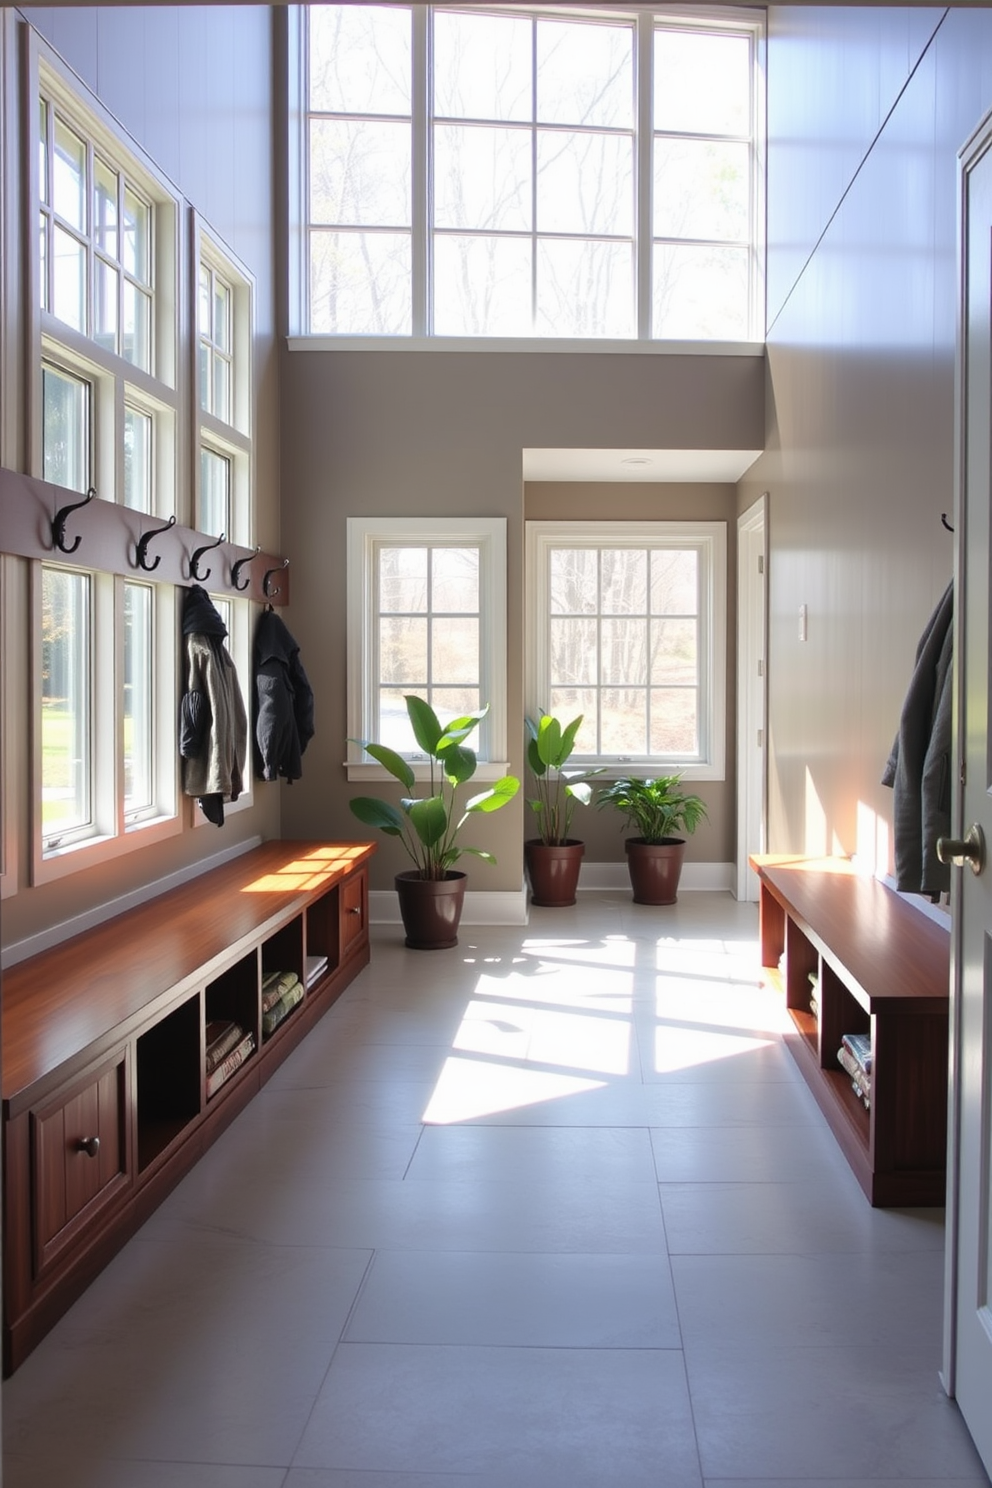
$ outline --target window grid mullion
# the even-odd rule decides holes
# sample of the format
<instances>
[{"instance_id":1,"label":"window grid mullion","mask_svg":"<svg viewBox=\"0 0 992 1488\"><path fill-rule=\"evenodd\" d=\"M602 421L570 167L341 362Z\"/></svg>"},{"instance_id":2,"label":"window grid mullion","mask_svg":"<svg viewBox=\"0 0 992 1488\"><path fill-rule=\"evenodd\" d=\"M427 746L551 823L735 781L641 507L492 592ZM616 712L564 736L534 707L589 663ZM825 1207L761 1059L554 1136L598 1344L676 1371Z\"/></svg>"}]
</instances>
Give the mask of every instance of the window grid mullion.
<instances>
[{"instance_id":1,"label":"window grid mullion","mask_svg":"<svg viewBox=\"0 0 992 1488\"><path fill-rule=\"evenodd\" d=\"M414 335L429 335L433 329L432 231L433 221L433 123L431 30L428 5L413 5L412 10L411 60L412 64L411 93L411 270L411 328Z\"/></svg>"},{"instance_id":2,"label":"window grid mullion","mask_svg":"<svg viewBox=\"0 0 992 1488\"><path fill-rule=\"evenodd\" d=\"M654 190L653 115L654 27L651 15L642 13L638 17L634 35L636 104L635 289L636 334L639 340L651 339L653 318L653 194Z\"/></svg>"},{"instance_id":3,"label":"window grid mullion","mask_svg":"<svg viewBox=\"0 0 992 1488\"><path fill-rule=\"evenodd\" d=\"M537 155L538 83L537 70L537 17L531 17L531 242L531 332L535 332L537 324L538 294L537 267L538 261L537 240L538 218L537 189L538 168Z\"/></svg>"}]
</instances>

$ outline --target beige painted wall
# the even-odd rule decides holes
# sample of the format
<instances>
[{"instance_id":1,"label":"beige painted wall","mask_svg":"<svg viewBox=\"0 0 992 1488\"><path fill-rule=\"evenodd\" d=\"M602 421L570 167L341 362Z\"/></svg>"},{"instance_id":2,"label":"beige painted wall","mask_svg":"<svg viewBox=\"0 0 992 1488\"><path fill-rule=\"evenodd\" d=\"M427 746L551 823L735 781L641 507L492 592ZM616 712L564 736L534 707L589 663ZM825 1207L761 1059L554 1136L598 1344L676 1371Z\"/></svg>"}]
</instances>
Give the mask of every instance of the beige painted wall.
<instances>
[{"instance_id":1,"label":"beige painted wall","mask_svg":"<svg viewBox=\"0 0 992 1488\"><path fill-rule=\"evenodd\" d=\"M294 562L294 629L317 696L318 734L307 753L305 777L284 794L284 833L355 836L358 826L348 809L348 798L369 788L349 788L345 778L345 518L352 513L442 515L460 511L508 518L508 731L512 769L519 775L523 757L523 636L522 611L524 495L521 454L523 448L668 447L758 448L763 424L763 365L760 357L733 357L494 352L481 349L470 353L435 351L295 351L288 355L283 384L283 540ZM498 867L471 866L473 889L519 891L522 879L523 806L515 801L472 836L498 856ZM381 839L372 879L385 888L405 861L394 843ZM728 857L722 840L711 848L721 861Z\"/></svg>"},{"instance_id":2,"label":"beige painted wall","mask_svg":"<svg viewBox=\"0 0 992 1488\"><path fill-rule=\"evenodd\" d=\"M22 7L23 12L256 278L256 344L255 348L257 540L271 551L280 551L279 488L278 361L273 241L274 182L271 122L273 67L270 13L259 6L124 7L99 8ZM3 944L7 946L44 931L256 835L272 838L280 833L280 786L255 784L255 807L228 817L224 828L188 825L180 836L39 889L28 888L29 832L26 785L30 719L26 646L8 644L6 657L7 826L18 876L18 893L3 900ZM11 179L3 183L8 212L17 209L16 165L22 154L17 138L16 66L9 67L4 105ZM25 564L17 559L7 571L7 641L27 635ZM16 466L19 450L9 431L20 423L19 378L4 378L5 460ZM16 321L6 326L7 356L19 356L19 331ZM9 11L11 52L16 53L15 14ZM11 241L16 242L16 227L11 217Z\"/></svg>"},{"instance_id":3,"label":"beige painted wall","mask_svg":"<svg viewBox=\"0 0 992 1488\"><path fill-rule=\"evenodd\" d=\"M992 11L950 10L927 48L925 15L895 10L874 16L774 7L769 20L768 77L772 127L769 148L770 219L781 235L770 256L782 266L792 251L784 204L803 197L803 148L811 118L826 148L846 138L851 91L818 66L822 28L829 23L837 58L857 52L860 72L887 81L873 106L887 122L862 159L854 149L817 209L824 235L789 287L779 283L768 342L768 450L739 488L741 508L765 489L769 494L769 847L781 851L860 853L881 872L891 863L891 792L878 783L894 735L920 632L952 572L952 539L941 526L940 513L951 509L954 465L955 209L956 152L992 100ZM808 605L808 641L798 640L798 612ZM907 67L907 35L922 49Z\"/></svg>"}]
</instances>

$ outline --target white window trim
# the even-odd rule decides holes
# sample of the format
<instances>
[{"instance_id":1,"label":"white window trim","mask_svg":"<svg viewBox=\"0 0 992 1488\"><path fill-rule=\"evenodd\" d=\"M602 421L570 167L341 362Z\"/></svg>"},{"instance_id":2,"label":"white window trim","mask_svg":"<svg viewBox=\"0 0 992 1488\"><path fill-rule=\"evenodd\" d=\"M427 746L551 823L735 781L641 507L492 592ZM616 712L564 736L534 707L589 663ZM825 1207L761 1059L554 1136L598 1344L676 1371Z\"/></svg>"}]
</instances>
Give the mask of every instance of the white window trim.
<instances>
[{"instance_id":1,"label":"white window trim","mask_svg":"<svg viewBox=\"0 0 992 1488\"><path fill-rule=\"evenodd\" d=\"M629 339L454 337L423 333L428 315L426 265L431 253L426 188L414 190L412 229L414 280L412 288L413 334L395 336L311 334L309 328L308 110L309 106L306 5L288 6L287 80L289 221L288 230L289 350L442 350L484 352L530 351L632 354L763 355L766 312L765 231L765 93L766 17L760 8L686 3L648 7L638 1L612 9L575 5L508 5L495 0L492 9L551 15L557 19L633 21L636 35L635 176L635 327ZM750 330L762 339L668 341L648 335L652 309L653 213L653 148L652 93L654 29L667 24L751 34L753 54L751 113L752 165ZM427 159L430 90L417 75L423 58L430 67L429 5L410 0L412 12L413 110L411 122L416 185L420 159Z\"/></svg>"},{"instance_id":2,"label":"white window trim","mask_svg":"<svg viewBox=\"0 0 992 1488\"><path fill-rule=\"evenodd\" d=\"M354 739L368 737L375 684L372 610L376 550L381 543L472 543L480 548L481 701L490 703L488 716L467 744L478 752L479 764L474 778L483 781L501 778L509 768L506 752L506 518L447 518L351 517L347 519L347 645L348 753L345 763L348 781L380 781L390 778L385 768L368 759ZM416 779L429 779L430 764L412 761Z\"/></svg>"},{"instance_id":3,"label":"white window trim","mask_svg":"<svg viewBox=\"0 0 992 1488\"><path fill-rule=\"evenodd\" d=\"M532 716L542 709L549 695L547 672L548 632L547 554L553 547L655 544L666 546L696 546L701 554L702 679L700 689L702 758L681 763L644 755L619 761L606 761L605 778L631 773L679 773L690 780L722 780L726 778L727 666L727 523L716 521L685 522L679 521L617 521L529 521L525 523L527 664L526 669L526 712Z\"/></svg>"},{"instance_id":4,"label":"white window trim","mask_svg":"<svg viewBox=\"0 0 992 1488\"><path fill-rule=\"evenodd\" d=\"M198 431L196 458L194 462L194 526L203 531L199 519L200 497L200 449L205 447L231 461L230 520L227 541L245 546L253 545L256 525L254 463L254 403L253 356L255 321L255 280L249 271L232 253L198 213L192 213L193 260L190 273L193 356L191 383L192 427ZM199 372L199 264L206 263L232 291L231 362L231 422L226 422L204 409L200 401Z\"/></svg>"},{"instance_id":5,"label":"white window trim","mask_svg":"<svg viewBox=\"0 0 992 1488\"><path fill-rule=\"evenodd\" d=\"M155 782L158 795L157 809L133 823L125 823L123 795L123 633L118 621L123 599L123 578L87 570L93 586L92 621L93 684L91 697L94 756L92 789L94 822L90 831L73 833L66 845L45 852L41 794L42 620L42 563L31 563L30 602L33 643L32 650L31 838L32 844L31 884L37 887L179 834L183 827L178 811L178 752L173 743L176 687L174 638L178 630L177 589L170 585L154 585L154 644L156 657L155 718Z\"/></svg>"},{"instance_id":6,"label":"white window trim","mask_svg":"<svg viewBox=\"0 0 992 1488\"><path fill-rule=\"evenodd\" d=\"M176 488L179 399L177 384L182 270L179 248L183 212L181 199L170 183L33 29L28 32L31 119L28 192L33 228L26 243L29 324L27 403L31 470L42 474L41 390L37 370L44 358L86 377L93 384L91 478L100 498L123 500L123 409L127 401L154 415L153 515L183 519L183 511L174 509L171 494ZM80 136L131 181L153 207L152 259L153 263L152 370L147 372L41 309L38 256L27 244L35 244L39 190L36 137L39 100L48 96Z\"/></svg>"}]
</instances>

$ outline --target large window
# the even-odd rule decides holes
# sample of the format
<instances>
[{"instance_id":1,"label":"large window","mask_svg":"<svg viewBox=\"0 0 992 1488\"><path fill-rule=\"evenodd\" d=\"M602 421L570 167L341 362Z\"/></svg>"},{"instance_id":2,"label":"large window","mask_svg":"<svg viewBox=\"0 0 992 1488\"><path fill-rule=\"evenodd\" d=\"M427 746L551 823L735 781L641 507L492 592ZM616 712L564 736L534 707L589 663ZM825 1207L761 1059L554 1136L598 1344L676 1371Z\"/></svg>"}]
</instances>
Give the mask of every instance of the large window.
<instances>
[{"instance_id":1,"label":"large window","mask_svg":"<svg viewBox=\"0 0 992 1488\"><path fill-rule=\"evenodd\" d=\"M202 223L197 223L198 257L196 308L197 336L197 417L199 432L198 484L195 525L204 532L246 545L252 542L254 523L251 499L252 420L251 408L252 284L250 277Z\"/></svg>"},{"instance_id":2,"label":"large window","mask_svg":"<svg viewBox=\"0 0 992 1488\"><path fill-rule=\"evenodd\" d=\"M167 517L175 512L176 430L176 315L178 199L150 168L127 151L104 120L84 108L56 69L40 63L34 179L38 213L37 254L34 266L38 312L35 367L41 369L40 425L34 458L45 478L81 491L93 486L101 498Z\"/></svg>"},{"instance_id":3,"label":"large window","mask_svg":"<svg viewBox=\"0 0 992 1488\"><path fill-rule=\"evenodd\" d=\"M27 355L39 395L33 401L31 468L49 482L154 516L189 517L188 487L179 484L177 444L180 322L178 286L180 202L166 182L129 146L96 101L85 102L56 60L40 48L36 53L36 148L25 163L36 206L31 218L33 309ZM172 586L60 562L32 566L33 786L32 881L42 883L179 829L175 736L176 592Z\"/></svg>"},{"instance_id":4,"label":"large window","mask_svg":"<svg viewBox=\"0 0 992 1488\"><path fill-rule=\"evenodd\" d=\"M524 10L351 4L304 7L305 77L305 326L313 335L745 340L755 336L759 323L756 24L746 19L714 23L646 15L528 13Z\"/></svg>"},{"instance_id":5,"label":"large window","mask_svg":"<svg viewBox=\"0 0 992 1488\"><path fill-rule=\"evenodd\" d=\"M584 714L576 740L575 757L627 769L630 765L682 770L699 778L723 778L725 749L726 531L723 523L602 523L532 522L527 524L529 667L527 707L569 717Z\"/></svg>"},{"instance_id":6,"label":"large window","mask_svg":"<svg viewBox=\"0 0 992 1488\"><path fill-rule=\"evenodd\" d=\"M417 746L410 730L403 696L413 693L427 699L443 720L490 705L490 711L470 743L483 762L505 761L505 519L399 519L349 518L348 523L349 626L348 651L349 736L384 743L417 762ZM353 779L381 772L353 741L349 747L349 776Z\"/></svg>"},{"instance_id":7,"label":"large window","mask_svg":"<svg viewBox=\"0 0 992 1488\"><path fill-rule=\"evenodd\" d=\"M35 776L41 786L34 869L36 883L81 866L80 849L97 848L102 855L122 849L131 834L151 829L176 830L175 661L176 612L173 586L125 580L108 574L37 564L35 611L38 642L35 655L39 720Z\"/></svg>"}]
</instances>

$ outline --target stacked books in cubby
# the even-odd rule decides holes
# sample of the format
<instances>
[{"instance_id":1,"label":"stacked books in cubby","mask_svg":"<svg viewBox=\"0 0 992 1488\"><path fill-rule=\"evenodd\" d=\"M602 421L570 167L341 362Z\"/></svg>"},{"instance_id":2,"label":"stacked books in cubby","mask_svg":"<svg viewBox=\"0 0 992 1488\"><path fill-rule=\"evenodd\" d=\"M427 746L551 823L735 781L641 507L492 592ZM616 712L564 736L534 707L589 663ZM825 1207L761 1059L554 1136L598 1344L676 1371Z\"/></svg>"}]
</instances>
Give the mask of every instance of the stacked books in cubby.
<instances>
[{"instance_id":1,"label":"stacked books in cubby","mask_svg":"<svg viewBox=\"0 0 992 1488\"><path fill-rule=\"evenodd\" d=\"M811 971L808 975L808 979L811 989L809 1001L809 1011L818 1022L820 1013L819 993L820 979L818 971Z\"/></svg>"},{"instance_id":2,"label":"stacked books in cubby","mask_svg":"<svg viewBox=\"0 0 992 1488\"><path fill-rule=\"evenodd\" d=\"M208 1021L206 1028L206 1093L208 1100L230 1078L255 1049L255 1037L251 1031L246 1032L238 1023L232 1020L220 1019Z\"/></svg>"},{"instance_id":3,"label":"stacked books in cubby","mask_svg":"<svg viewBox=\"0 0 992 1488\"><path fill-rule=\"evenodd\" d=\"M866 1108L870 1108L872 1060L870 1035L866 1033L845 1033L842 1037L842 1044L836 1056L842 1067L851 1077L853 1089L863 1102Z\"/></svg>"},{"instance_id":4,"label":"stacked books in cubby","mask_svg":"<svg viewBox=\"0 0 992 1488\"><path fill-rule=\"evenodd\" d=\"M264 973L262 985L262 1036L267 1038L283 1020L303 999L305 989L296 971L275 971Z\"/></svg>"},{"instance_id":5,"label":"stacked books in cubby","mask_svg":"<svg viewBox=\"0 0 992 1488\"><path fill-rule=\"evenodd\" d=\"M326 972L328 965L328 956L319 954L306 955L305 962L305 975L307 988L312 987Z\"/></svg>"}]
</instances>

